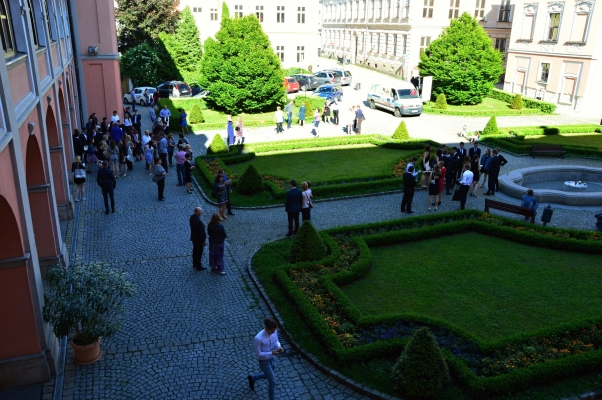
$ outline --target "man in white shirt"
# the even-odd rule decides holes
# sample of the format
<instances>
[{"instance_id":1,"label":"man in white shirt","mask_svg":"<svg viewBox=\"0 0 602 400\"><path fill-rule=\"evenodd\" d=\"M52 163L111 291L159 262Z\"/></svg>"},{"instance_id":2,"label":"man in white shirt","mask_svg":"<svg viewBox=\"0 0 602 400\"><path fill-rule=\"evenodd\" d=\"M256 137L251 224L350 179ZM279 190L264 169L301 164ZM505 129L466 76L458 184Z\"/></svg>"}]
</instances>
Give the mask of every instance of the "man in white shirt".
<instances>
[{"instance_id":1,"label":"man in white shirt","mask_svg":"<svg viewBox=\"0 0 602 400\"><path fill-rule=\"evenodd\" d=\"M415 164L418 160L418 158L417 157L413 157L411 160L411 162L407 164L405 172L408 173L411 173L415 178L418 174L418 172L416 170ZM410 167L413 167L413 170L410 172Z\"/></svg>"},{"instance_id":2,"label":"man in white shirt","mask_svg":"<svg viewBox=\"0 0 602 400\"><path fill-rule=\"evenodd\" d=\"M473 182L474 174L470 170L470 165L465 164L463 170L462 177L458 182L460 185L459 191L460 195L460 206L459 210L464 210L467 196L470 186Z\"/></svg>"},{"instance_id":3,"label":"man in white shirt","mask_svg":"<svg viewBox=\"0 0 602 400\"><path fill-rule=\"evenodd\" d=\"M255 375L248 375L249 388L254 391L255 381L263 379L267 379L269 383L269 400L274 400L274 394L276 381L274 372L275 362L275 357L284 351L279 342L278 337L276 332L277 328L277 324L273 319L265 318L264 321L265 329L258 333L253 340L254 344L255 354L259 362L262 373Z\"/></svg>"},{"instance_id":4,"label":"man in white shirt","mask_svg":"<svg viewBox=\"0 0 602 400\"><path fill-rule=\"evenodd\" d=\"M117 113L117 111L113 111L113 115L111 117L111 121L115 123L117 123L120 119Z\"/></svg>"},{"instance_id":5,"label":"man in white shirt","mask_svg":"<svg viewBox=\"0 0 602 400\"><path fill-rule=\"evenodd\" d=\"M274 120L277 126L276 129L276 134L278 134L284 132L282 125L283 125L284 119L284 114L282 111L280 106L277 106L277 110L275 114Z\"/></svg>"}]
</instances>

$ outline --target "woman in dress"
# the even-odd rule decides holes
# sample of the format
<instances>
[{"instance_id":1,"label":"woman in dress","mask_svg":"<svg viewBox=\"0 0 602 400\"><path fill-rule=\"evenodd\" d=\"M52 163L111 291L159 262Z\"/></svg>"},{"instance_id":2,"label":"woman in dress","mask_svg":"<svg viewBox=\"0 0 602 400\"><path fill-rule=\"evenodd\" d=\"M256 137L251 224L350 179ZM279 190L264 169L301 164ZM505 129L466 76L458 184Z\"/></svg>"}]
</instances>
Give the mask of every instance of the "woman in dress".
<instances>
[{"instance_id":1,"label":"woman in dress","mask_svg":"<svg viewBox=\"0 0 602 400\"><path fill-rule=\"evenodd\" d=\"M191 170L196 167L191 164L192 157L191 154L186 154L185 156L184 171L184 180L187 190L187 194L192 194L191 185L192 179L191 174Z\"/></svg>"},{"instance_id":2,"label":"woman in dress","mask_svg":"<svg viewBox=\"0 0 602 400\"><path fill-rule=\"evenodd\" d=\"M348 110L347 121L347 134L351 134L353 132L353 128L355 121L355 106L353 106Z\"/></svg>"},{"instance_id":3,"label":"woman in dress","mask_svg":"<svg viewBox=\"0 0 602 400\"><path fill-rule=\"evenodd\" d=\"M165 177L167 173L163 167L162 162L160 157L155 158L155 164L153 168L153 180L156 181L158 189L158 201L164 201L164 197Z\"/></svg>"},{"instance_id":4,"label":"woman in dress","mask_svg":"<svg viewBox=\"0 0 602 400\"><path fill-rule=\"evenodd\" d=\"M479 155L475 154L472 159L470 163L470 170L474 175L473 180L469 189L469 192L471 196L477 197L477 194L476 194L480 177L479 174L479 164L480 166L479 159Z\"/></svg>"},{"instance_id":5,"label":"woman in dress","mask_svg":"<svg viewBox=\"0 0 602 400\"><path fill-rule=\"evenodd\" d=\"M315 112L314 113L314 129L316 134L316 138L319 137L319 126L321 118L321 113L319 108L316 108Z\"/></svg>"},{"instance_id":6,"label":"woman in dress","mask_svg":"<svg viewBox=\"0 0 602 400\"><path fill-rule=\"evenodd\" d=\"M226 186L231 183L230 180L224 182L222 174L219 174L216 178L214 185L214 191L218 200L218 204L219 210L218 215L221 220L227 219L225 212L227 207L228 195L227 191Z\"/></svg>"},{"instance_id":7,"label":"woman in dress","mask_svg":"<svg viewBox=\"0 0 602 400\"><path fill-rule=\"evenodd\" d=\"M304 126L304 122L306 115L306 107L304 102L303 101L299 109L298 114L299 122L299 126L303 127Z\"/></svg>"},{"instance_id":8,"label":"woman in dress","mask_svg":"<svg viewBox=\"0 0 602 400\"><path fill-rule=\"evenodd\" d=\"M443 196L442 194L444 190L445 186L445 176L447 171L446 170L444 161L439 161L438 166L439 164L441 175L441 176L439 180L439 193L437 205L441 205L441 203Z\"/></svg>"},{"instance_id":9,"label":"woman in dress","mask_svg":"<svg viewBox=\"0 0 602 400\"><path fill-rule=\"evenodd\" d=\"M481 157L480 162L480 172L482 173L483 177L483 181L480 187L483 189L487 181L489 166L489 164L491 160L491 151L488 147L484 153Z\"/></svg>"},{"instance_id":10,"label":"woman in dress","mask_svg":"<svg viewBox=\"0 0 602 400\"><path fill-rule=\"evenodd\" d=\"M330 108L327 101L324 106L323 114L324 120L325 123L329 124L330 122Z\"/></svg>"},{"instance_id":11,"label":"woman in dress","mask_svg":"<svg viewBox=\"0 0 602 400\"><path fill-rule=\"evenodd\" d=\"M236 132L236 144L238 145L242 145L243 143L243 126L242 117L239 116L238 119L235 130Z\"/></svg>"},{"instance_id":12,"label":"woman in dress","mask_svg":"<svg viewBox=\"0 0 602 400\"><path fill-rule=\"evenodd\" d=\"M117 145L114 140L111 140L109 146L108 152L111 169L115 178L119 177L119 149Z\"/></svg>"},{"instance_id":13,"label":"woman in dress","mask_svg":"<svg viewBox=\"0 0 602 400\"><path fill-rule=\"evenodd\" d=\"M125 177L127 177L127 162L128 148L126 143L126 139L127 135L122 138L122 139L119 144L119 175Z\"/></svg>"},{"instance_id":14,"label":"woman in dress","mask_svg":"<svg viewBox=\"0 0 602 400\"><path fill-rule=\"evenodd\" d=\"M430 145L426 145L426 146L421 159L421 167L422 171L429 171L430 169L430 153L431 147Z\"/></svg>"},{"instance_id":15,"label":"woman in dress","mask_svg":"<svg viewBox=\"0 0 602 400\"><path fill-rule=\"evenodd\" d=\"M210 222L208 225L207 230L209 238L209 264L211 268L211 272L221 275L225 275L224 266L224 243L227 236L224 227L220 223L221 219L218 214L213 214Z\"/></svg>"},{"instance_id":16,"label":"woman in dress","mask_svg":"<svg viewBox=\"0 0 602 400\"><path fill-rule=\"evenodd\" d=\"M132 126L133 126L132 123L131 115L129 113L125 113L123 123L125 127L125 133L130 134L131 134Z\"/></svg>"},{"instance_id":17,"label":"woman in dress","mask_svg":"<svg viewBox=\"0 0 602 400\"><path fill-rule=\"evenodd\" d=\"M152 170L151 164L152 166L154 149L154 144L152 140L148 140L145 145L144 148L145 152L146 168L149 172L149 175L153 174L152 173L151 168Z\"/></svg>"},{"instance_id":18,"label":"woman in dress","mask_svg":"<svg viewBox=\"0 0 602 400\"><path fill-rule=\"evenodd\" d=\"M433 205L435 200L436 202L439 194L440 184L439 180L441 176L441 170L438 164L434 169L434 171L430 175L430 179L428 189L429 193L428 198L428 207L427 211L431 211L431 202L433 199ZM435 212L437 209L437 205L435 205L434 210Z\"/></svg>"},{"instance_id":19,"label":"woman in dress","mask_svg":"<svg viewBox=\"0 0 602 400\"><path fill-rule=\"evenodd\" d=\"M302 190L302 208L301 206L302 221L310 221L310 216L312 201L312 192L309 187L308 182L304 182L301 184Z\"/></svg>"},{"instance_id":20,"label":"woman in dress","mask_svg":"<svg viewBox=\"0 0 602 400\"><path fill-rule=\"evenodd\" d=\"M234 140L235 142L234 135L234 129L232 115L229 114L228 117L227 126L228 146L230 146L234 145Z\"/></svg>"},{"instance_id":21,"label":"woman in dress","mask_svg":"<svg viewBox=\"0 0 602 400\"><path fill-rule=\"evenodd\" d=\"M188 130L187 115L184 110L183 108L179 110L180 112L180 124L182 133L189 133Z\"/></svg>"},{"instance_id":22,"label":"woman in dress","mask_svg":"<svg viewBox=\"0 0 602 400\"><path fill-rule=\"evenodd\" d=\"M72 164L72 171L74 174L74 182L76 186L74 194L74 198L76 202L80 201L80 196L79 198L80 192L82 197L81 200L86 200L85 193L86 173L85 166L82 164L80 156L75 156L74 161Z\"/></svg>"}]
</instances>

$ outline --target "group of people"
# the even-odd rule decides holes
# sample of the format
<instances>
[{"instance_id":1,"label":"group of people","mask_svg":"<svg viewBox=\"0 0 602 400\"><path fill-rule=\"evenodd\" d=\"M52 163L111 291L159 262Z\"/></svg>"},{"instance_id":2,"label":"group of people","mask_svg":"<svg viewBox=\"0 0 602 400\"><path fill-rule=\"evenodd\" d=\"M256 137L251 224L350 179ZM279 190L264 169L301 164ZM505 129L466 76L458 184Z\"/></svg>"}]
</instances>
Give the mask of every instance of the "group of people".
<instances>
[{"instance_id":1,"label":"group of people","mask_svg":"<svg viewBox=\"0 0 602 400\"><path fill-rule=\"evenodd\" d=\"M311 182L302 182L301 186L302 190L298 190L296 180L290 180L290 188L286 195L285 202L285 212L287 213L288 221L288 232L285 237L292 238L297 234L299 227L299 217L301 213L302 221L310 221L311 217L311 210L313 207L313 196L311 188Z\"/></svg>"},{"instance_id":2,"label":"group of people","mask_svg":"<svg viewBox=\"0 0 602 400\"><path fill-rule=\"evenodd\" d=\"M218 214L213 214L206 230L201 217L203 213L201 207L195 207L193 214L189 219L190 229L191 232L190 237L193 247L192 259L193 263L193 268L198 271L206 270L207 268L202 265L202 258L207 238L209 243L209 264L212 273L220 275L225 275L224 248L227 236L224 226L220 224L221 219Z\"/></svg>"}]
</instances>

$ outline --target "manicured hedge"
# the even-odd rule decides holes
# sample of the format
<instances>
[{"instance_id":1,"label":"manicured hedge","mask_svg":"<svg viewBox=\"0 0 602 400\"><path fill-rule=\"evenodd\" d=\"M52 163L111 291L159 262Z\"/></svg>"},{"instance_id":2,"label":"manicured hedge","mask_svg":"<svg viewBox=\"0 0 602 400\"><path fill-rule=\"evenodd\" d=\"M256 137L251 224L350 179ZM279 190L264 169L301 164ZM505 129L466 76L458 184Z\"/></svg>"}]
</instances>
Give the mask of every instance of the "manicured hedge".
<instances>
[{"instance_id":1,"label":"manicured hedge","mask_svg":"<svg viewBox=\"0 0 602 400\"><path fill-rule=\"evenodd\" d=\"M544 113L538 109L533 109L527 108L519 110L514 110L510 109L506 110L486 110L464 111L449 109L437 109L426 106L422 108L424 113L433 114L437 114L459 116L502 116L525 115L535 115Z\"/></svg>"},{"instance_id":2,"label":"manicured hedge","mask_svg":"<svg viewBox=\"0 0 602 400\"><path fill-rule=\"evenodd\" d=\"M555 104L533 99L523 97L523 104L525 108L532 109L537 109L546 114L550 114L554 112L556 108ZM488 94L488 97L503 101L509 104L511 104L515 95L511 93L505 92L501 90L493 88L491 93Z\"/></svg>"}]
</instances>

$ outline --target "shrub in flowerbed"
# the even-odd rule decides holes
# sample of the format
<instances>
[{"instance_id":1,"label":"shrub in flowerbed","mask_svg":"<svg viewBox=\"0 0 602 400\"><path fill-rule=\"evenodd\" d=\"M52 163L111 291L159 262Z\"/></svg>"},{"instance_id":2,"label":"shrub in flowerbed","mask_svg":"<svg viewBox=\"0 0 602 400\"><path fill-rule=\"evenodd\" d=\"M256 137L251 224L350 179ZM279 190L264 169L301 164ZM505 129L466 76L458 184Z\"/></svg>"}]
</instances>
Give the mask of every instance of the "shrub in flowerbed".
<instances>
[{"instance_id":1,"label":"shrub in flowerbed","mask_svg":"<svg viewBox=\"0 0 602 400\"><path fill-rule=\"evenodd\" d=\"M207 155L214 154L226 153L228 152L228 148L222 137L218 134L216 134L207 150Z\"/></svg>"},{"instance_id":2,"label":"shrub in flowerbed","mask_svg":"<svg viewBox=\"0 0 602 400\"><path fill-rule=\"evenodd\" d=\"M290 259L292 263L310 261L315 261L323 259L327 254L327 250L322 239L310 221L304 221L299 229L297 234L294 239L291 249L291 255Z\"/></svg>"},{"instance_id":3,"label":"shrub in flowerbed","mask_svg":"<svg viewBox=\"0 0 602 400\"><path fill-rule=\"evenodd\" d=\"M486 125L482 132L483 136L494 135L498 134L499 130L497 124L495 116L492 116Z\"/></svg>"},{"instance_id":4,"label":"shrub in flowerbed","mask_svg":"<svg viewBox=\"0 0 602 400\"><path fill-rule=\"evenodd\" d=\"M244 195L251 195L260 191L263 190L263 183L262 178L257 171L253 166L254 165L249 165L243 174L239 178L237 187L240 192Z\"/></svg>"},{"instance_id":5,"label":"shrub in flowerbed","mask_svg":"<svg viewBox=\"0 0 602 400\"><path fill-rule=\"evenodd\" d=\"M512 101L511 106L512 109L520 110L521 109L524 107L522 97L520 94L516 94L518 95L515 95Z\"/></svg>"},{"instance_id":6,"label":"shrub in flowerbed","mask_svg":"<svg viewBox=\"0 0 602 400\"><path fill-rule=\"evenodd\" d=\"M437 97L434 107L435 109L439 109L443 110L447 109L447 102L446 97L444 93L440 93Z\"/></svg>"},{"instance_id":7,"label":"shrub in flowerbed","mask_svg":"<svg viewBox=\"0 0 602 400\"><path fill-rule=\"evenodd\" d=\"M405 121L401 121L399 125L395 131L394 132L392 138L398 140L406 140L410 139L409 133L406 126Z\"/></svg>"}]
</instances>

